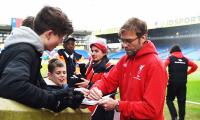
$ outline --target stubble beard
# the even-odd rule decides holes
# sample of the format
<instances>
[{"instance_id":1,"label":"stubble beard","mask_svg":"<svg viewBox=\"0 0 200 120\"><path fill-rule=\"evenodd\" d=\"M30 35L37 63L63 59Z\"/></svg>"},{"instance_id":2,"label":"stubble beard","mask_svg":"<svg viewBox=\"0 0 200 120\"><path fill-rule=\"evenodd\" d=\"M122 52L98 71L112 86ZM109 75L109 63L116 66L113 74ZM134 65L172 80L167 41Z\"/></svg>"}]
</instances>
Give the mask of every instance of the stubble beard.
<instances>
[{"instance_id":1,"label":"stubble beard","mask_svg":"<svg viewBox=\"0 0 200 120\"><path fill-rule=\"evenodd\" d=\"M126 51L126 54L130 57L134 57L136 55L137 51L135 50L133 51Z\"/></svg>"}]
</instances>

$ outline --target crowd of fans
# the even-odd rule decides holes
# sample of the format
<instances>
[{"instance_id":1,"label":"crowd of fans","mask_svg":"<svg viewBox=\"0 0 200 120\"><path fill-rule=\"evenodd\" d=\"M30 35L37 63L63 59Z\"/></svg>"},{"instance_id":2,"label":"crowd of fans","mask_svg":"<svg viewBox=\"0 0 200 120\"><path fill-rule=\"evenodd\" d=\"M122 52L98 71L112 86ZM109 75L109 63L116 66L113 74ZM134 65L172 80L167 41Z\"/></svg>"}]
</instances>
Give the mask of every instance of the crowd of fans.
<instances>
[{"instance_id":1,"label":"crowd of fans","mask_svg":"<svg viewBox=\"0 0 200 120\"><path fill-rule=\"evenodd\" d=\"M126 120L137 119L164 120L163 112L166 94L166 89L168 90L167 97L167 104L173 120L176 120L178 116L173 105L173 100L177 95L179 106L179 119L184 120L185 116L186 85L187 81L187 75L195 71L198 66L185 57L181 52L179 45L176 49L172 48L171 56L164 62L159 56L153 42L148 39L148 32L147 25L144 21L134 17L127 20L122 26L119 31L119 36L124 50L124 54L115 65L110 62L108 55L108 46L104 41L96 40L90 44L90 54L86 63L83 56L75 51L75 45L76 39L70 36L73 31L73 27L66 14L59 8L49 6L45 6L35 17L27 17L20 28L14 29L5 41L5 48L0 55L0 97L14 100L34 108L45 108L58 113L68 107L75 109L80 108L88 109L91 113L91 120ZM48 61L48 73L47 78L43 78L40 72L41 64L41 58ZM97 102L94 104L83 104L84 100ZM114 96L119 90L120 99ZM60 44L64 46L60 49L54 49ZM169 79L166 70L167 65L169 72ZM181 92L176 93L178 88L184 88L177 91ZM172 87L175 82L177 87ZM188 70L191 65L192 68Z\"/></svg>"}]
</instances>

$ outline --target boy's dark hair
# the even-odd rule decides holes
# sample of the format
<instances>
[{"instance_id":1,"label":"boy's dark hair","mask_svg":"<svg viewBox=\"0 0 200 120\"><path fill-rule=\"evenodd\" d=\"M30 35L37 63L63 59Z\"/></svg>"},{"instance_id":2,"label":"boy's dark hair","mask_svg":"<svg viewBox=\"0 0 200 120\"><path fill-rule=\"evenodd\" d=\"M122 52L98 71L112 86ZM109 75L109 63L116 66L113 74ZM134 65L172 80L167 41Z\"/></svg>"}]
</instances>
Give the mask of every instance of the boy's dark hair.
<instances>
[{"instance_id":1,"label":"boy's dark hair","mask_svg":"<svg viewBox=\"0 0 200 120\"><path fill-rule=\"evenodd\" d=\"M34 22L34 31L39 35L40 35L46 31L51 30L53 30L54 33L59 36L66 35L66 34L69 35L73 32L73 29L72 24L65 13L61 11L61 9L55 7L45 6L36 16Z\"/></svg>"},{"instance_id":2,"label":"boy's dark hair","mask_svg":"<svg viewBox=\"0 0 200 120\"><path fill-rule=\"evenodd\" d=\"M63 62L56 58L52 58L54 59L49 60L48 68L48 72L53 73L53 71L54 71L56 67L65 67L65 64Z\"/></svg>"},{"instance_id":3,"label":"boy's dark hair","mask_svg":"<svg viewBox=\"0 0 200 120\"><path fill-rule=\"evenodd\" d=\"M174 52L181 52L181 50L179 45L173 45L170 50L170 54Z\"/></svg>"},{"instance_id":4,"label":"boy's dark hair","mask_svg":"<svg viewBox=\"0 0 200 120\"><path fill-rule=\"evenodd\" d=\"M22 26L25 26L30 28L33 29L34 16L33 18L33 16L29 16L25 18L22 23Z\"/></svg>"}]
</instances>

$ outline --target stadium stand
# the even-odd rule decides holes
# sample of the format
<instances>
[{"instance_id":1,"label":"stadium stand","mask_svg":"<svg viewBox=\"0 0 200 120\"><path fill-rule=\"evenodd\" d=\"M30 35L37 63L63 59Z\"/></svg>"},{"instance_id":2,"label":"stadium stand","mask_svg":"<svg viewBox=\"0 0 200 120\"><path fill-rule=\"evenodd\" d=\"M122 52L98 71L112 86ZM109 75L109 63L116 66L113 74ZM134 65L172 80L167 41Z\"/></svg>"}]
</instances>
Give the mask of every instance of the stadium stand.
<instances>
[{"instance_id":1,"label":"stadium stand","mask_svg":"<svg viewBox=\"0 0 200 120\"><path fill-rule=\"evenodd\" d=\"M191 59L192 60L200 60L200 55L199 57L200 49L195 50L197 49L194 50L191 52L185 55L187 57Z\"/></svg>"},{"instance_id":2,"label":"stadium stand","mask_svg":"<svg viewBox=\"0 0 200 120\"><path fill-rule=\"evenodd\" d=\"M184 55L193 60L200 60L200 48L199 50L200 42L200 24L196 24L198 23L194 24L188 24L177 26L165 27L149 29L148 34L148 39L150 39L155 45L159 55L162 59L166 59L169 54L169 50L173 44L179 44L182 50ZM106 39L107 39L107 43L115 43L119 42L119 37L117 33L117 29L113 32L109 33L105 33L97 34L98 37L102 37ZM121 51L111 53L108 55L110 59L118 59L122 57L125 53L122 49Z\"/></svg>"},{"instance_id":3,"label":"stadium stand","mask_svg":"<svg viewBox=\"0 0 200 120\"><path fill-rule=\"evenodd\" d=\"M82 50L75 50L76 52L82 55L84 55L82 56L86 59L90 58L89 57L88 51Z\"/></svg>"},{"instance_id":4,"label":"stadium stand","mask_svg":"<svg viewBox=\"0 0 200 120\"><path fill-rule=\"evenodd\" d=\"M110 53L108 56L109 59L120 59L124 54L125 56L125 51L123 50L120 51L115 53Z\"/></svg>"}]
</instances>

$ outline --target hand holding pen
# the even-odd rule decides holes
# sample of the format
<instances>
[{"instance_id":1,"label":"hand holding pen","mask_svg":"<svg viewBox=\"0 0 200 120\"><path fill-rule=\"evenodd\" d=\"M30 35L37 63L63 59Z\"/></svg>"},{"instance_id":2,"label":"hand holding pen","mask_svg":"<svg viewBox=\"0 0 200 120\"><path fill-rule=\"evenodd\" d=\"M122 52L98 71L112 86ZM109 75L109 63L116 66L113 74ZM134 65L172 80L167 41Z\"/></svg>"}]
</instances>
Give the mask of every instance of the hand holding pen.
<instances>
[{"instance_id":1,"label":"hand holding pen","mask_svg":"<svg viewBox=\"0 0 200 120\"><path fill-rule=\"evenodd\" d=\"M106 111L112 110L116 108L114 107L118 104L118 100L114 100L113 98L109 97L118 93L113 93L111 94L110 94L106 96L102 97L103 98L99 100L97 104L103 106Z\"/></svg>"},{"instance_id":2,"label":"hand holding pen","mask_svg":"<svg viewBox=\"0 0 200 120\"><path fill-rule=\"evenodd\" d=\"M103 94L101 90L100 90L96 87L92 88L89 92L89 95L87 97L88 99L95 100L100 100L102 98Z\"/></svg>"}]
</instances>

